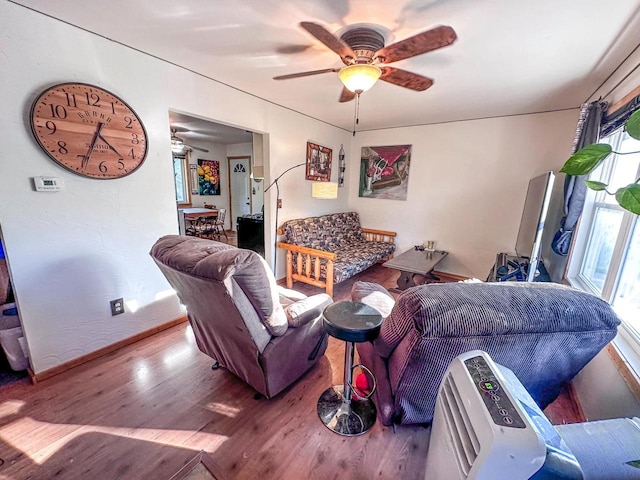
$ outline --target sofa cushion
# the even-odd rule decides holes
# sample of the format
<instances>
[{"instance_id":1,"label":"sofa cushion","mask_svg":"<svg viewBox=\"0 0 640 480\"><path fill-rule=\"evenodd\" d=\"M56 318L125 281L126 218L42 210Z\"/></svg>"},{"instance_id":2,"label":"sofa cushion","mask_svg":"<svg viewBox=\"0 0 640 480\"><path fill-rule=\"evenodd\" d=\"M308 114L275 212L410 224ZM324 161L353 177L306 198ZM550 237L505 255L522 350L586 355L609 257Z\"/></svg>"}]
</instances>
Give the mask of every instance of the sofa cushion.
<instances>
[{"instance_id":1,"label":"sofa cushion","mask_svg":"<svg viewBox=\"0 0 640 480\"><path fill-rule=\"evenodd\" d=\"M361 240L352 242L343 246L339 251L335 252L337 256L334 266L334 282L338 283L359 273L385 258L393 254L395 250L395 244L386 242L365 241Z\"/></svg>"},{"instance_id":2,"label":"sofa cushion","mask_svg":"<svg viewBox=\"0 0 640 480\"><path fill-rule=\"evenodd\" d=\"M327 251L334 252L347 243L354 241L363 241L364 237L357 212L345 212L313 217L290 220L283 224L282 229L287 243Z\"/></svg>"},{"instance_id":3,"label":"sofa cushion","mask_svg":"<svg viewBox=\"0 0 640 480\"><path fill-rule=\"evenodd\" d=\"M620 321L607 302L593 295L562 285L551 283L531 283L506 282L502 283L458 283L430 284L408 289L399 297L395 309L383 325L377 343L379 353L388 357L411 328L421 338L455 338L517 334L543 334L557 332L576 332L604 331L615 332Z\"/></svg>"}]
</instances>

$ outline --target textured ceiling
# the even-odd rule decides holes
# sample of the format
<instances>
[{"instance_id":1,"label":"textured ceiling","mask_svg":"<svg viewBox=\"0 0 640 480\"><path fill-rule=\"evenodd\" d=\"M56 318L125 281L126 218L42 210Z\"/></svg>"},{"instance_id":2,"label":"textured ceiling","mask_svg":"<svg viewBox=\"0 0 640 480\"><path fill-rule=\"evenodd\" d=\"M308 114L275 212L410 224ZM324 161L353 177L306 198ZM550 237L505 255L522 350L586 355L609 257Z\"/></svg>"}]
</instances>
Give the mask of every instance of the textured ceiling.
<instances>
[{"instance_id":1,"label":"textured ceiling","mask_svg":"<svg viewBox=\"0 0 640 480\"><path fill-rule=\"evenodd\" d=\"M382 26L388 44L439 25L451 25L459 38L452 46L392 64L400 68L435 79L435 85L422 93L381 82L362 95L359 130L385 128L573 108L585 101L640 42L640 0L533 0L390 0L225 0L155 1L111 0L107 3L78 0L22 0L15 2L200 73L208 77L283 106L346 129L352 129L354 103L337 103L341 88L336 72L278 82L271 79L277 75L342 66L338 56L298 26L302 20L320 23L333 33L358 22Z\"/></svg>"}]
</instances>

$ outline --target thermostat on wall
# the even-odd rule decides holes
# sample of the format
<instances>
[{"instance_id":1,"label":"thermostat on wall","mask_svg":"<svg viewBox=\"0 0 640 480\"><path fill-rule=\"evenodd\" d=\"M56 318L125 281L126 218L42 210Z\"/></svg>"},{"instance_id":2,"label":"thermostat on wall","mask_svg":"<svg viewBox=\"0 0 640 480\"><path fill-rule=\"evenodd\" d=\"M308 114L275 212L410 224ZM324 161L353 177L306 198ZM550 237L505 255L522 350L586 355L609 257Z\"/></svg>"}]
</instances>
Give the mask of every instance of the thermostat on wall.
<instances>
[{"instance_id":1,"label":"thermostat on wall","mask_svg":"<svg viewBox=\"0 0 640 480\"><path fill-rule=\"evenodd\" d=\"M34 182L36 191L58 191L62 189L63 185L61 179L57 177L49 177L42 176L38 177L33 177Z\"/></svg>"}]
</instances>

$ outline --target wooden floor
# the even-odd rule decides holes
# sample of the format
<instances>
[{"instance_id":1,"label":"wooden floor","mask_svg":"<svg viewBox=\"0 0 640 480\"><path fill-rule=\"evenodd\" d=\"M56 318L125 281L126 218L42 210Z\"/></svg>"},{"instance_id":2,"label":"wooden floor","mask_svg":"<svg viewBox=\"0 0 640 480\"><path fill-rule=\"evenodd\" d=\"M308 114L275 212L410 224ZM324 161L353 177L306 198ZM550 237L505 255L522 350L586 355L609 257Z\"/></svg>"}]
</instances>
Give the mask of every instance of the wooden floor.
<instances>
[{"instance_id":1,"label":"wooden floor","mask_svg":"<svg viewBox=\"0 0 640 480\"><path fill-rule=\"evenodd\" d=\"M168 479L201 450L205 450L229 479L418 479L423 477L430 431L419 426L398 426L395 431L378 423L367 433L359 437L341 437L326 429L317 417L316 402L321 393L332 384L342 383L344 344L331 338L326 355L298 382L272 400L254 399L254 391L226 370L210 370L211 360L197 350L191 328L183 324L35 385L17 385L0 390L0 479ZM393 270L376 266L364 278L390 285L394 284ZM336 299L347 298L351 282L345 282L336 288Z\"/></svg>"}]
</instances>

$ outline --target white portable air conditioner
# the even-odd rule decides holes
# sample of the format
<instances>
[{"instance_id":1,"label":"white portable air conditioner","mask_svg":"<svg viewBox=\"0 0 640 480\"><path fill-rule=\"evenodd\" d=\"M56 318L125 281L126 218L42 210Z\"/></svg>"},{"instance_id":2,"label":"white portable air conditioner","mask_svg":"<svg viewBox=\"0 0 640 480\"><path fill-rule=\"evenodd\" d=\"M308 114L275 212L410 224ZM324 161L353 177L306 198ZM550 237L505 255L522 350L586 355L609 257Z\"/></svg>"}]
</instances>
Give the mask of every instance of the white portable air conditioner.
<instances>
[{"instance_id":1,"label":"white portable air conditioner","mask_svg":"<svg viewBox=\"0 0 640 480\"><path fill-rule=\"evenodd\" d=\"M426 468L425 480L489 479L494 480L547 479L583 479L582 472L574 456L514 374L504 367L497 366L486 352L475 350L456 357L449 366L440 385L435 408Z\"/></svg>"}]
</instances>

